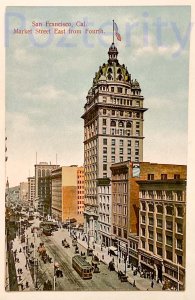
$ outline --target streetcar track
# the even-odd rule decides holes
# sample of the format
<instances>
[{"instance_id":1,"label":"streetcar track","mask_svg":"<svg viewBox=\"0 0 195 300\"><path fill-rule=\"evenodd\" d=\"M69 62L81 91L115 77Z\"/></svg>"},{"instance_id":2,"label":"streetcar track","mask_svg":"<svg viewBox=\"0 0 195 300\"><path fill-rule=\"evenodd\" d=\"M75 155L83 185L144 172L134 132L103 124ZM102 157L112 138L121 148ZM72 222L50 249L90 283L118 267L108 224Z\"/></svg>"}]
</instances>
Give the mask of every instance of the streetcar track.
<instances>
[{"instance_id":1,"label":"streetcar track","mask_svg":"<svg viewBox=\"0 0 195 300\"><path fill-rule=\"evenodd\" d=\"M84 289L84 285L80 282L80 278L76 278L76 276L80 276L76 273L75 275L74 272L75 272L73 268L70 267L70 262L67 263L64 259L64 257L65 255L67 259L68 257L67 253L66 255L59 247L58 249L60 252L60 254L55 251L56 250L54 247L58 246L56 242L52 241L48 238L47 239L45 238L46 245L45 246L47 250L47 247L52 256L54 256L63 270L63 273L70 283L71 284L78 285L76 286L83 290ZM59 255L63 255L63 258ZM52 242L53 245L51 245L51 242ZM48 243L49 241L50 243Z\"/></svg>"}]
</instances>

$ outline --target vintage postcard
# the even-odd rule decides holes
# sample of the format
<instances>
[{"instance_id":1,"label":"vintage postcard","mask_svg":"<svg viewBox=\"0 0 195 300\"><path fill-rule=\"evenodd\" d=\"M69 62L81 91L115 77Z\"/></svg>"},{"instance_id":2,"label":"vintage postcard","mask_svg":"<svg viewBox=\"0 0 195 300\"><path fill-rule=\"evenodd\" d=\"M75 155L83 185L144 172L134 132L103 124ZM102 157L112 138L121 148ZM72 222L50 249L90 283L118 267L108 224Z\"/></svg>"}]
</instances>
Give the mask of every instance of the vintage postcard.
<instances>
[{"instance_id":1,"label":"vintage postcard","mask_svg":"<svg viewBox=\"0 0 195 300\"><path fill-rule=\"evenodd\" d=\"M162 295L167 291L176 295L184 294L188 288L186 231L188 202L188 136L189 81L190 48L193 25L190 5L134 5L62 6L16 6L6 5L4 12L5 28L5 234L5 264L4 289L8 295L12 292L22 295L35 295L40 291L60 292L119 292L123 291L129 298L140 292L156 292Z\"/></svg>"}]
</instances>

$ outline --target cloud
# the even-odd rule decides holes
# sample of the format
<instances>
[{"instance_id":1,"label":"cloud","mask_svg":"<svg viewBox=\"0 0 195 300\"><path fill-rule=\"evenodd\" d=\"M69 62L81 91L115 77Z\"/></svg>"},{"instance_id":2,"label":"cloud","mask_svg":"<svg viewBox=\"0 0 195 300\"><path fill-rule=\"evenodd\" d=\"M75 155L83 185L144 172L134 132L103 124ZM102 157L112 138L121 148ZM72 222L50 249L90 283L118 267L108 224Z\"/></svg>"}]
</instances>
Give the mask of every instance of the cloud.
<instances>
[{"instance_id":1,"label":"cloud","mask_svg":"<svg viewBox=\"0 0 195 300\"><path fill-rule=\"evenodd\" d=\"M14 52L14 60L15 58L16 62L21 63L24 65L30 65L28 64L38 63L39 58L34 54L30 53L30 49L29 52L27 48L16 48Z\"/></svg>"},{"instance_id":2,"label":"cloud","mask_svg":"<svg viewBox=\"0 0 195 300\"><path fill-rule=\"evenodd\" d=\"M59 99L63 99L66 97L68 100L70 95L62 89L57 89L55 86L51 85L43 85L31 91L29 91L24 94L24 98L31 100L50 101L54 101L54 102ZM72 99L72 94L71 97Z\"/></svg>"}]
</instances>

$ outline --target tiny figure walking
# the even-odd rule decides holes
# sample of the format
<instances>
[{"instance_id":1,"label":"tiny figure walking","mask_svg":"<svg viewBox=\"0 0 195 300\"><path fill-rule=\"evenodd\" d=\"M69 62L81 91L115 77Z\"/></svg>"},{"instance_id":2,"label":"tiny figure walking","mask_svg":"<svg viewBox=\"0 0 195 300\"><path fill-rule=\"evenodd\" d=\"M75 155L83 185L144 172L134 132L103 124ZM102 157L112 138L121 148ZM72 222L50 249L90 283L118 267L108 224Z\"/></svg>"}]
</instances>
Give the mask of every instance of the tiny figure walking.
<instances>
[{"instance_id":1,"label":"tiny figure walking","mask_svg":"<svg viewBox=\"0 0 195 300\"><path fill-rule=\"evenodd\" d=\"M152 280L151 284L151 288L155 287L154 286L154 281Z\"/></svg>"}]
</instances>

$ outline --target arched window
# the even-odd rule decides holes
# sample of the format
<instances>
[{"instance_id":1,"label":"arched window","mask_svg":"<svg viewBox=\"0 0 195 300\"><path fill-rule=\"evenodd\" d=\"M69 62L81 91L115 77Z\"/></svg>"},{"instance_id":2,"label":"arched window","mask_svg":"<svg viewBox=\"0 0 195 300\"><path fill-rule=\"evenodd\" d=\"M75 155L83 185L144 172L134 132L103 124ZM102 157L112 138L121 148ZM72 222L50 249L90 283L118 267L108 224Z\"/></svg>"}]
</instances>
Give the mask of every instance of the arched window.
<instances>
[{"instance_id":1,"label":"arched window","mask_svg":"<svg viewBox=\"0 0 195 300\"><path fill-rule=\"evenodd\" d=\"M124 125L123 121L119 121L118 126L120 127L124 127Z\"/></svg>"},{"instance_id":2,"label":"arched window","mask_svg":"<svg viewBox=\"0 0 195 300\"><path fill-rule=\"evenodd\" d=\"M111 120L110 126L115 127L116 127L116 122L113 120Z\"/></svg>"},{"instance_id":3,"label":"arched window","mask_svg":"<svg viewBox=\"0 0 195 300\"><path fill-rule=\"evenodd\" d=\"M108 80L112 80L112 77L110 73L109 73L107 77Z\"/></svg>"},{"instance_id":4,"label":"arched window","mask_svg":"<svg viewBox=\"0 0 195 300\"><path fill-rule=\"evenodd\" d=\"M127 122L126 124L126 128L131 128L132 126L131 122Z\"/></svg>"},{"instance_id":5,"label":"arched window","mask_svg":"<svg viewBox=\"0 0 195 300\"><path fill-rule=\"evenodd\" d=\"M112 73L112 68L109 68L108 71L108 73Z\"/></svg>"},{"instance_id":6,"label":"arched window","mask_svg":"<svg viewBox=\"0 0 195 300\"><path fill-rule=\"evenodd\" d=\"M118 74L121 74L121 70L120 67L117 71Z\"/></svg>"},{"instance_id":7,"label":"arched window","mask_svg":"<svg viewBox=\"0 0 195 300\"><path fill-rule=\"evenodd\" d=\"M42 177L45 177L45 170L42 170Z\"/></svg>"},{"instance_id":8,"label":"arched window","mask_svg":"<svg viewBox=\"0 0 195 300\"><path fill-rule=\"evenodd\" d=\"M38 177L41 177L41 171L42 170L38 169Z\"/></svg>"},{"instance_id":9,"label":"arched window","mask_svg":"<svg viewBox=\"0 0 195 300\"><path fill-rule=\"evenodd\" d=\"M121 74L118 76L118 80L121 81L123 78Z\"/></svg>"}]
</instances>

